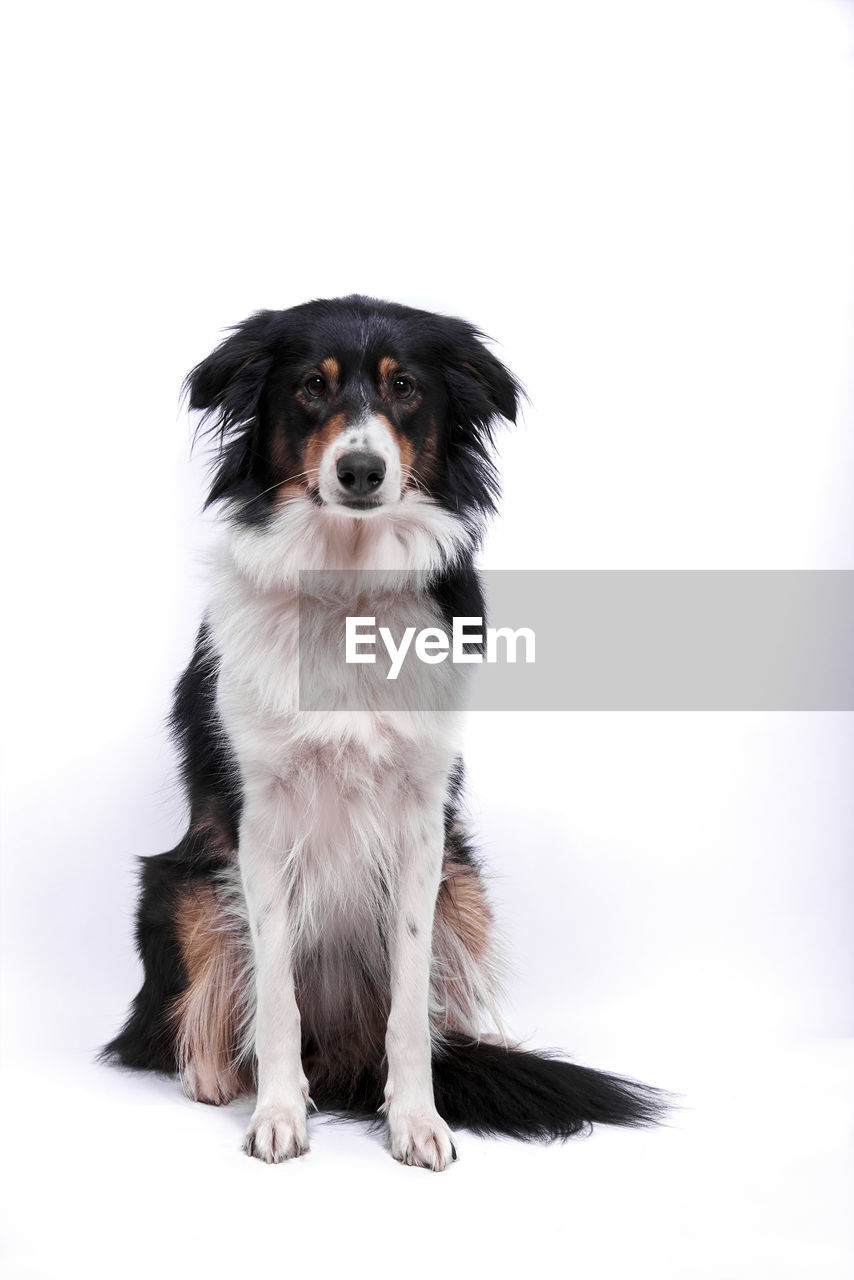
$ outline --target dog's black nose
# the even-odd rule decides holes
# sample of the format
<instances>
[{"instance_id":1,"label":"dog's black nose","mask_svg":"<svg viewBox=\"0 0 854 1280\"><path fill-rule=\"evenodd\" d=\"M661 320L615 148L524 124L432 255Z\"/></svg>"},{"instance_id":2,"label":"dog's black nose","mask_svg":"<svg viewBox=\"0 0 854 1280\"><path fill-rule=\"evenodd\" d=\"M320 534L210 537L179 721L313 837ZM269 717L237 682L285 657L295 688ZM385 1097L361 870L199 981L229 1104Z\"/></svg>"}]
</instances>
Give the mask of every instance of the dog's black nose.
<instances>
[{"instance_id":1,"label":"dog's black nose","mask_svg":"<svg viewBox=\"0 0 854 1280\"><path fill-rule=\"evenodd\" d=\"M364 452L351 452L342 456L337 464L337 475L340 483L351 495L359 497L367 495L377 490L382 483L386 472L386 465L383 459L377 455Z\"/></svg>"}]
</instances>

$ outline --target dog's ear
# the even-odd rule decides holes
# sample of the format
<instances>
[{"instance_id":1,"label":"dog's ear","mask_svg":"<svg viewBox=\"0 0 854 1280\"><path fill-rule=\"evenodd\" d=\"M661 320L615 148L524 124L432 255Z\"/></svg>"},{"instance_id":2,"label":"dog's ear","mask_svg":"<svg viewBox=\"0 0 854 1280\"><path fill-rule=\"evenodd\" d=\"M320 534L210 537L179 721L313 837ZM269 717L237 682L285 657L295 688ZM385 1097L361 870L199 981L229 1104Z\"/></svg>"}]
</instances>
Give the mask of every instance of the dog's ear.
<instances>
[{"instance_id":1,"label":"dog's ear","mask_svg":"<svg viewBox=\"0 0 854 1280\"><path fill-rule=\"evenodd\" d=\"M488 404L489 411L493 417L498 415L515 425L518 412L521 389L519 383L509 369L483 345L482 341L475 339L471 347L468 358L462 361L462 369L480 388Z\"/></svg>"},{"instance_id":2,"label":"dog's ear","mask_svg":"<svg viewBox=\"0 0 854 1280\"><path fill-rule=\"evenodd\" d=\"M218 453L210 491L205 506L225 497L239 495L250 483L257 451L255 446L258 427L256 416L264 384L273 362L273 346L271 338L271 319L276 313L269 311L259 311L234 328L228 337L204 360L191 371L183 385L190 407L203 413L200 430L216 442Z\"/></svg>"},{"instance_id":3,"label":"dog's ear","mask_svg":"<svg viewBox=\"0 0 854 1280\"><path fill-rule=\"evenodd\" d=\"M495 420L499 417L515 424L523 391L519 382L511 372L485 345L485 335L464 321L450 320L443 326L446 349L443 360L448 388L455 416L459 425L476 435L489 437Z\"/></svg>"},{"instance_id":4,"label":"dog's ear","mask_svg":"<svg viewBox=\"0 0 854 1280\"><path fill-rule=\"evenodd\" d=\"M515 424L524 391L514 375L487 347L485 335L466 321L449 317L433 318L435 340L431 350L441 367L448 399L448 429L443 435L446 460L445 474L446 495L451 507L463 510L480 510L485 516L494 511L500 490L499 478L492 455L493 428L501 418Z\"/></svg>"},{"instance_id":5,"label":"dog's ear","mask_svg":"<svg viewBox=\"0 0 854 1280\"><path fill-rule=\"evenodd\" d=\"M228 337L205 359L192 370L185 381L184 388L191 409L203 411L206 420L213 419L213 428L222 438L228 431L254 418L265 379L273 360L268 337L271 317L276 313L269 311L259 311L234 328Z\"/></svg>"}]
</instances>

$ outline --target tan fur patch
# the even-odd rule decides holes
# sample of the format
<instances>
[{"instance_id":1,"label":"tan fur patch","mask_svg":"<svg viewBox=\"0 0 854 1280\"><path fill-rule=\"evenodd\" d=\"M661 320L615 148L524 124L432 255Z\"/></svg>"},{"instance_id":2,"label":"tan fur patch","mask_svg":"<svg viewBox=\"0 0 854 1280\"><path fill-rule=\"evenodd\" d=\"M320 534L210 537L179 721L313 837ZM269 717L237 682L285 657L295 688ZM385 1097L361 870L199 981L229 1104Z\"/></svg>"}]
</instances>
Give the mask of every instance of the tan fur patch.
<instances>
[{"instance_id":1,"label":"tan fur patch","mask_svg":"<svg viewBox=\"0 0 854 1280\"><path fill-rule=\"evenodd\" d=\"M381 379L390 381L393 375L397 370L399 366L396 360L389 356L385 356L380 359L378 368Z\"/></svg>"},{"instance_id":2,"label":"tan fur patch","mask_svg":"<svg viewBox=\"0 0 854 1280\"><path fill-rule=\"evenodd\" d=\"M458 863L453 856L453 830L449 835L434 919L431 988L432 1017L438 1030L451 1030L476 1037L481 1033L484 1013L500 1027L497 1005L497 969L492 915L478 869Z\"/></svg>"},{"instance_id":3,"label":"tan fur patch","mask_svg":"<svg viewBox=\"0 0 854 1280\"><path fill-rule=\"evenodd\" d=\"M186 1091L196 1100L216 1104L228 1102L246 1090L250 1083L236 1058L241 1019L245 1011L246 994L243 988L243 959L240 939L236 928L223 911L212 888L208 885L188 889L179 903L176 915L176 930L189 985L174 1003L173 1014L177 1030L179 1066Z\"/></svg>"},{"instance_id":4,"label":"tan fur patch","mask_svg":"<svg viewBox=\"0 0 854 1280\"><path fill-rule=\"evenodd\" d=\"M328 357L319 363L318 368L324 376L326 378L330 393L334 396L338 392L340 379L340 368L337 360L333 357Z\"/></svg>"},{"instance_id":5,"label":"tan fur patch","mask_svg":"<svg viewBox=\"0 0 854 1280\"><path fill-rule=\"evenodd\" d=\"M429 424L429 430L414 459L414 464L410 461L406 487L418 488L429 496L430 486L436 476L438 457L438 432L435 418L431 416Z\"/></svg>"},{"instance_id":6,"label":"tan fur patch","mask_svg":"<svg viewBox=\"0 0 854 1280\"><path fill-rule=\"evenodd\" d=\"M407 488L407 481L414 458L414 448L411 441L393 422L385 413L377 413L377 417L388 429L396 443L400 456L401 467L403 478L403 487Z\"/></svg>"},{"instance_id":7,"label":"tan fur patch","mask_svg":"<svg viewBox=\"0 0 854 1280\"><path fill-rule=\"evenodd\" d=\"M480 958L485 955L491 945L492 915L479 875L473 869L446 862L443 867L443 878L437 904L447 922L464 943L473 956Z\"/></svg>"},{"instance_id":8,"label":"tan fur patch","mask_svg":"<svg viewBox=\"0 0 854 1280\"><path fill-rule=\"evenodd\" d=\"M294 464L294 474L277 489L276 498L280 501L316 488L318 479L320 463L326 448L346 427L346 414L342 411L331 416L321 429L308 435L299 457Z\"/></svg>"},{"instance_id":9,"label":"tan fur patch","mask_svg":"<svg viewBox=\"0 0 854 1280\"><path fill-rule=\"evenodd\" d=\"M312 433L306 441L302 451L301 460L302 466L309 472L317 473L326 448L342 433L346 426L346 413L342 411L331 416L319 431Z\"/></svg>"}]
</instances>

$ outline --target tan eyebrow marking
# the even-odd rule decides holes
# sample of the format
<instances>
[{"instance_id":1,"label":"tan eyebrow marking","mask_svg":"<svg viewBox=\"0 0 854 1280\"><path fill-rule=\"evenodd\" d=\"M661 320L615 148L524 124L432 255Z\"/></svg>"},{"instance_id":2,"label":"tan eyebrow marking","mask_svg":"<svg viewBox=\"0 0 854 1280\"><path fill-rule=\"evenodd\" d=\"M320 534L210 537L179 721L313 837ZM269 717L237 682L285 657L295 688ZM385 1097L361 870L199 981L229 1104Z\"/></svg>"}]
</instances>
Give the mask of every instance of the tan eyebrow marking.
<instances>
[{"instance_id":1,"label":"tan eyebrow marking","mask_svg":"<svg viewBox=\"0 0 854 1280\"><path fill-rule=\"evenodd\" d=\"M321 361L318 366L332 388L336 391L340 378L340 368L338 362L335 358L330 356Z\"/></svg>"}]
</instances>

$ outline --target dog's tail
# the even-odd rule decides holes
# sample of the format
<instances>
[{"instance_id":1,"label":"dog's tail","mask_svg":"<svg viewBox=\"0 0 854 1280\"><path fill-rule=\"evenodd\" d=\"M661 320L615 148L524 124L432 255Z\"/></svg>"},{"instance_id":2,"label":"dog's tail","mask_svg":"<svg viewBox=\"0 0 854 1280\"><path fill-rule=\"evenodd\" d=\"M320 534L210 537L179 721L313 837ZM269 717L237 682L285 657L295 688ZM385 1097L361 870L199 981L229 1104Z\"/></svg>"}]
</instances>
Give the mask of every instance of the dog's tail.
<instances>
[{"instance_id":1,"label":"dog's tail","mask_svg":"<svg viewBox=\"0 0 854 1280\"><path fill-rule=\"evenodd\" d=\"M434 1091L437 1109L451 1127L462 1127L481 1134L500 1134L519 1139L546 1141L569 1138L596 1123L634 1127L652 1126L662 1120L668 1107L668 1095L648 1085L568 1062L549 1053L523 1051L484 1041L476 1042L449 1035L435 1054L433 1063Z\"/></svg>"},{"instance_id":2,"label":"dog's tail","mask_svg":"<svg viewBox=\"0 0 854 1280\"><path fill-rule=\"evenodd\" d=\"M452 1128L465 1128L482 1135L505 1135L516 1139L546 1142L570 1138L597 1123L633 1127L649 1127L663 1120L672 1101L670 1095L651 1086L568 1062L550 1053L522 1051L448 1032L433 1055L433 1080L436 1109ZM379 1120L383 1094L383 1073L376 1057L356 1068L321 1055L306 1064L312 1098L320 1109Z\"/></svg>"}]
</instances>

